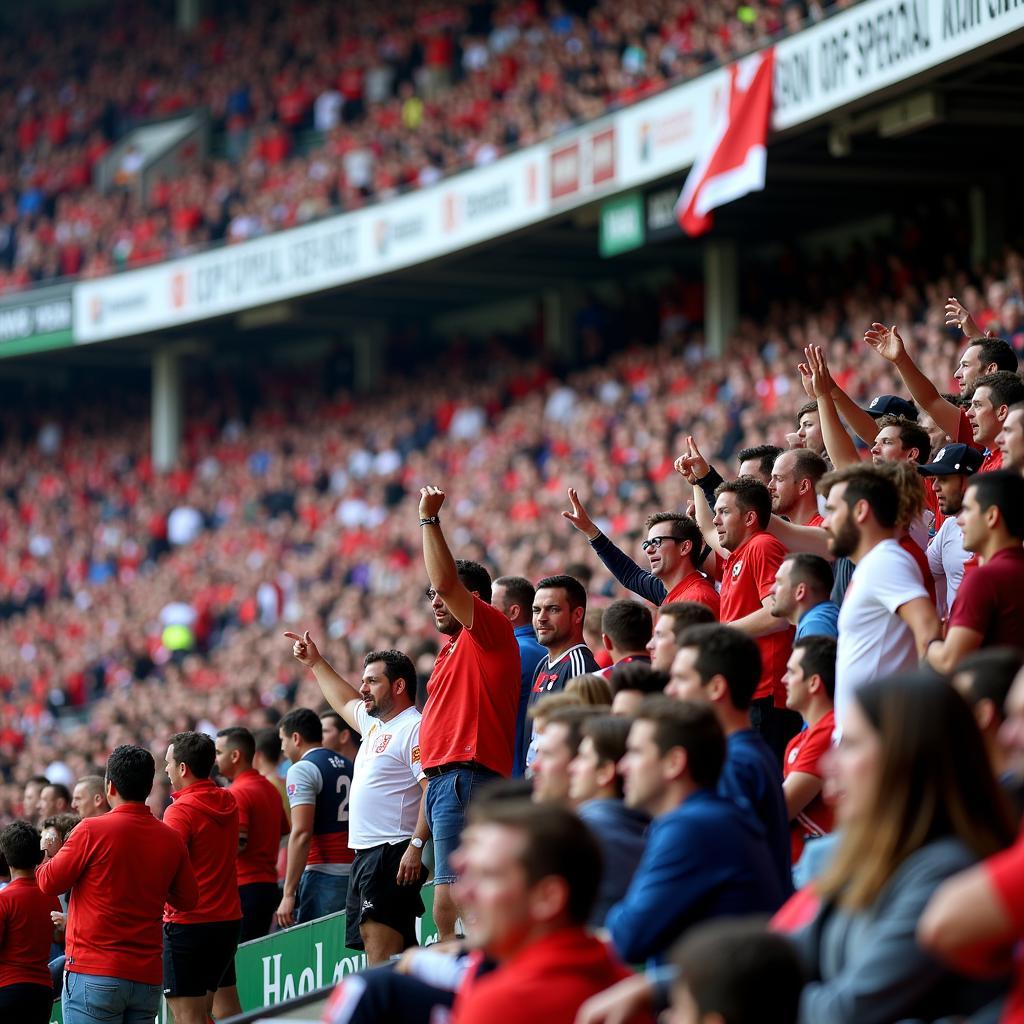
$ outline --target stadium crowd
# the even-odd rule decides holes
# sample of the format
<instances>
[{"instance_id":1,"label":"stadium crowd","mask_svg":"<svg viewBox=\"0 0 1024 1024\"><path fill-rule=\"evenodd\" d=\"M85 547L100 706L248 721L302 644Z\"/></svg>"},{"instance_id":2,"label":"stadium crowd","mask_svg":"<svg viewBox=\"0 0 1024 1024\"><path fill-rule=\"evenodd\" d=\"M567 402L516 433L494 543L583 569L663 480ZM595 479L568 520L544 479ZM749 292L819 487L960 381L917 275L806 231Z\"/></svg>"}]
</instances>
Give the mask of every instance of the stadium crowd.
<instances>
[{"instance_id":1,"label":"stadium crowd","mask_svg":"<svg viewBox=\"0 0 1024 1024\"><path fill-rule=\"evenodd\" d=\"M427 185L456 170L484 163L702 72L826 15L821 0L731 0L711 5L687 0L648 0L644 4L590 3L442 0L426 3L266 3L215 3L193 31L175 30L173 3L119 4L57 21L30 12L0 43L0 293L63 276L95 276L193 251L206 243L236 242ZM114 187L102 192L95 183L96 167L111 147L141 123L199 110L210 117L214 155L172 179L158 178L143 197L134 186L141 167L139 150L128 147L113 175Z\"/></svg>"},{"instance_id":2,"label":"stadium crowd","mask_svg":"<svg viewBox=\"0 0 1024 1024\"><path fill-rule=\"evenodd\" d=\"M528 353L529 337L496 340L453 390L453 363L373 397L319 396L286 379L260 392L251 417L240 398L192 415L181 467L161 476L147 463L145 430L80 414L41 419L29 444L10 414L2 454L3 623L0 627L6 886L0 890L0 1009L27 1022L46 1020L56 988L69 1024L153 1012L162 991L178 1024L201 1024L239 1009L233 957L238 941L347 908L347 945L364 949L369 968L335 990L325 1021L523 1019L645 1022L667 1006L676 1021L1024 1020L1016 940L1023 935L1019 826L1024 730L1024 653L1019 638L1024 572L1024 384L1018 372L1024 283L1015 251L973 281L913 259L928 242L909 229L872 279L880 255L862 252L851 292L812 311L776 305L740 327L727 363L708 358L682 288L667 289L646 317L589 305L576 324L589 364L563 378ZM428 877L441 945L418 949L415 926Z\"/></svg>"}]
</instances>

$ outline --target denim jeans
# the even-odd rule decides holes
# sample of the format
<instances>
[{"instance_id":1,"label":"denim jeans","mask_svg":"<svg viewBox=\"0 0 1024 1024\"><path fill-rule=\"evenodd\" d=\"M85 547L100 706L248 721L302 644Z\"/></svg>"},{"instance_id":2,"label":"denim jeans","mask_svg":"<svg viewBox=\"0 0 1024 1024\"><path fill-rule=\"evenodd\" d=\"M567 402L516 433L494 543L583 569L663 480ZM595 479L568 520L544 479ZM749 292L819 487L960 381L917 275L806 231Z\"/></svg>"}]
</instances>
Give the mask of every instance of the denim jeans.
<instances>
[{"instance_id":1,"label":"denim jeans","mask_svg":"<svg viewBox=\"0 0 1024 1024\"><path fill-rule=\"evenodd\" d=\"M496 774L486 769L478 768L460 768L429 779L426 797L426 817L433 839L435 864L434 885L450 884L455 881L456 875L450 864L450 857L459 844L467 809L475 789L480 785L498 778Z\"/></svg>"},{"instance_id":2,"label":"denim jeans","mask_svg":"<svg viewBox=\"0 0 1024 1024\"><path fill-rule=\"evenodd\" d=\"M306 869L301 876L297 894L295 915L297 923L304 923L346 909L349 875L337 875Z\"/></svg>"},{"instance_id":3,"label":"denim jeans","mask_svg":"<svg viewBox=\"0 0 1024 1024\"><path fill-rule=\"evenodd\" d=\"M113 977L88 975L68 971L65 975L62 991L62 1010L65 1024L107 1024L112 1021L121 1024L153 1024L159 1012L162 986L145 984Z\"/></svg>"}]
</instances>

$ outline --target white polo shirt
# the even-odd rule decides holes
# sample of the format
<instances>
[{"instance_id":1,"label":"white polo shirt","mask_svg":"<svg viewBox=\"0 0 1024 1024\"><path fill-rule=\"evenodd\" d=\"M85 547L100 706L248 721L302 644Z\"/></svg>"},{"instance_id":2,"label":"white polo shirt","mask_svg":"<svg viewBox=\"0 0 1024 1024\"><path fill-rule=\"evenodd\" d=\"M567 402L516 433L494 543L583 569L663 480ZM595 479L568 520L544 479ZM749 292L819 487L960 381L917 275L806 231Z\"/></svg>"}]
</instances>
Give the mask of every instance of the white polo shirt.
<instances>
[{"instance_id":1,"label":"white polo shirt","mask_svg":"<svg viewBox=\"0 0 1024 1024\"><path fill-rule=\"evenodd\" d=\"M362 740L355 762L350 806L349 845L352 850L363 850L387 843L395 844L413 836L418 816L422 793L420 782L425 776L421 767L419 736L421 714L411 706L386 723L370 716L360 703L355 709L357 724Z\"/></svg>"}]
</instances>

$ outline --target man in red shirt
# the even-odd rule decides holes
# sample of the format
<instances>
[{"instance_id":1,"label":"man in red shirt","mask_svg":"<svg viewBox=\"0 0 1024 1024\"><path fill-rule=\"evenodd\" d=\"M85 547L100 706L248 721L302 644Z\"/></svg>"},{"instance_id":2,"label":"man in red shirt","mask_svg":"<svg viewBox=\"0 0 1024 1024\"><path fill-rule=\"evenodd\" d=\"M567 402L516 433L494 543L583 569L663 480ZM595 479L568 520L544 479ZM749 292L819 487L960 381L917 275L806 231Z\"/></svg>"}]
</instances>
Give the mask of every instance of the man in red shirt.
<instances>
[{"instance_id":1,"label":"man in red shirt","mask_svg":"<svg viewBox=\"0 0 1024 1024\"><path fill-rule=\"evenodd\" d=\"M979 473L986 473L1002 468L1002 451L995 443L1000 433L1010 407L1024 401L1024 383L1016 372L999 371L978 377L966 415L970 423L974 446L987 450Z\"/></svg>"},{"instance_id":2,"label":"man in red shirt","mask_svg":"<svg viewBox=\"0 0 1024 1024\"><path fill-rule=\"evenodd\" d=\"M800 727L799 716L785 709L785 691L782 680L793 639L793 626L772 614L775 576L787 553L781 542L766 531L771 515L772 499L767 487L751 477L741 477L736 480L720 484L716 490L713 516L700 485L694 483L693 492L696 517L706 541L718 557L721 579L721 621L754 638L761 654L762 672L751 706L751 721L780 760L790 739Z\"/></svg>"},{"instance_id":3,"label":"man in red shirt","mask_svg":"<svg viewBox=\"0 0 1024 1024\"><path fill-rule=\"evenodd\" d=\"M817 485L829 467L821 456L805 447L784 452L775 459L768 487L772 500L772 512L800 525L820 526L822 522L817 503Z\"/></svg>"},{"instance_id":4,"label":"man in red shirt","mask_svg":"<svg viewBox=\"0 0 1024 1024\"><path fill-rule=\"evenodd\" d=\"M103 1007L104 1021L129 1022L155 1018L159 1010L161 991L161 918L166 900L183 910L195 908L200 894L185 845L173 829L154 818L145 802L153 786L155 766L151 753L140 747L122 744L112 752L106 766L106 796L112 812L79 822L60 851L36 873L40 891L53 896L73 889L67 914L65 979L62 995L64 1024L94 1024L96 1007Z\"/></svg>"},{"instance_id":5,"label":"man in red shirt","mask_svg":"<svg viewBox=\"0 0 1024 1024\"><path fill-rule=\"evenodd\" d=\"M277 880L277 863L282 837L290 833L290 824L276 787L252 768L256 745L252 732L243 727L232 727L219 731L215 741L217 770L230 784L230 791L237 803L239 816L239 838L237 860L237 877L242 919L239 942L245 942L268 934L281 895ZM214 1000L214 1016L218 1019L243 1012L237 994L233 959L222 979Z\"/></svg>"},{"instance_id":6,"label":"man in red shirt","mask_svg":"<svg viewBox=\"0 0 1024 1024\"><path fill-rule=\"evenodd\" d=\"M648 559L650 571L644 570L602 532L588 515L574 488L568 490L571 510L562 512L562 516L587 537L596 553L611 574L627 589L658 606L681 601L691 601L707 604L717 620L719 613L719 597L713 585L699 569L703 545L699 528L691 517L683 513L666 511L653 514L645 520L646 538L641 545Z\"/></svg>"},{"instance_id":7,"label":"man in red shirt","mask_svg":"<svg viewBox=\"0 0 1024 1024\"><path fill-rule=\"evenodd\" d=\"M1024 403L1019 403L1010 407L1004 420L1000 432L996 438L996 443L1002 454L1002 464L1004 468L1011 469L1019 473L1024 473Z\"/></svg>"},{"instance_id":8,"label":"man in red shirt","mask_svg":"<svg viewBox=\"0 0 1024 1024\"><path fill-rule=\"evenodd\" d=\"M35 879L35 871L41 860L39 832L27 822L15 821L0 832L0 853L6 861L12 881L0 891L0 1019L21 1024L49 1024L53 1001L52 983L47 965L54 932L50 914L61 910L57 897L44 895L39 889Z\"/></svg>"},{"instance_id":9,"label":"man in red shirt","mask_svg":"<svg viewBox=\"0 0 1024 1024\"><path fill-rule=\"evenodd\" d=\"M187 848L199 890L199 902L190 909L179 909L169 902L164 915L164 993L176 1024L206 1024L213 1007L214 996L234 959L242 917L238 888L236 861L239 845L239 814L234 795L218 786L210 779L216 756L214 740L199 732L182 732L172 737L166 753L166 771L172 786L172 804L165 812L163 822L179 835Z\"/></svg>"},{"instance_id":10,"label":"man in red shirt","mask_svg":"<svg viewBox=\"0 0 1024 1024\"><path fill-rule=\"evenodd\" d=\"M496 969L478 978L472 967L458 989L450 1024L532 1024L541 1017L546 1024L572 1024L583 1001L630 975L605 945L585 930L596 897L601 875L599 850L587 827L571 812L558 806L505 800L486 803L471 812L470 823L457 856L460 892L471 917L470 939L480 961L486 956L499 963ZM650 1019L642 1015L628 1018L631 1022Z\"/></svg>"},{"instance_id":11,"label":"man in red shirt","mask_svg":"<svg viewBox=\"0 0 1024 1024\"><path fill-rule=\"evenodd\" d=\"M646 649L652 638L652 618L648 607L630 599L622 599L611 602L603 611L601 628L603 645L612 657L612 664L595 673L610 681L613 672L618 666L638 662L650 665L650 657Z\"/></svg>"},{"instance_id":12,"label":"man in red shirt","mask_svg":"<svg viewBox=\"0 0 1024 1024\"><path fill-rule=\"evenodd\" d=\"M427 591L438 631L450 639L438 654L428 686L420 733L423 772L429 780L426 797L427 821L434 841L434 917L442 940L453 938L458 909L450 890L456 877L449 860L457 845L474 786L493 778L511 775L520 684L519 650L512 625L502 612L491 606L491 579L486 569L477 563L453 558L441 528L439 514L446 495L438 487L422 487L419 511L425 565L430 586Z\"/></svg>"},{"instance_id":13,"label":"man in red shirt","mask_svg":"<svg viewBox=\"0 0 1024 1024\"><path fill-rule=\"evenodd\" d=\"M1024 609L1024 479L1012 469L974 475L966 491L957 520L962 530L964 550L974 552L983 563L964 575L951 611L945 638L933 640L928 647L925 659L942 673L952 672L963 657L980 647L1001 646L1019 647Z\"/></svg>"},{"instance_id":14,"label":"man in red shirt","mask_svg":"<svg viewBox=\"0 0 1024 1024\"><path fill-rule=\"evenodd\" d=\"M822 836L832 831L834 810L822 799L823 777L821 763L822 757L831 747L835 724L833 703L835 682L836 642L832 637L811 635L795 642L783 681L787 691L787 707L801 715L806 727L789 741L783 761L783 793L791 826L791 859L794 866L801 856L806 838Z\"/></svg>"}]
</instances>

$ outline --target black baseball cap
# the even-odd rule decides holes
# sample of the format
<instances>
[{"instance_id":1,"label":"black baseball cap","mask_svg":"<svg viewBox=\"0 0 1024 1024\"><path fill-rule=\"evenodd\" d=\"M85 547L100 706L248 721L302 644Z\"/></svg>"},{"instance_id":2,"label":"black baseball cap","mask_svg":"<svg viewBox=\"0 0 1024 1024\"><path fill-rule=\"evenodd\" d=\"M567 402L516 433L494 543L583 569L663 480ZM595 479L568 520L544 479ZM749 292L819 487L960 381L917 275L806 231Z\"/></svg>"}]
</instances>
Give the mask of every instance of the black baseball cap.
<instances>
[{"instance_id":1,"label":"black baseball cap","mask_svg":"<svg viewBox=\"0 0 1024 1024\"><path fill-rule=\"evenodd\" d=\"M916 422L918 416L918 411L915 403L896 395L880 395L873 398L867 407L862 407L867 413L876 418L886 415L899 415Z\"/></svg>"},{"instance_id":2,"label":"black baseball cap","mask_svg":"<svg viewBox=\"0 0 1024 1024\"><path fill-rule=\"evenodd\" d=\"M980 469L983 461L983 453L977 449L963 443L951 443L941 448L930 463L918 466L918 472L925 476L972 475Z\"/></svg>"}]
</instances>

